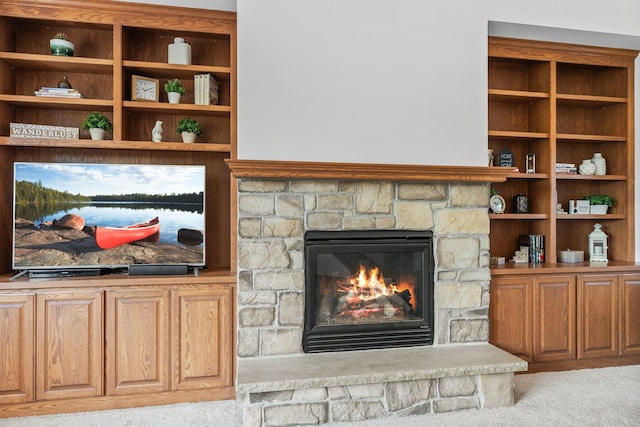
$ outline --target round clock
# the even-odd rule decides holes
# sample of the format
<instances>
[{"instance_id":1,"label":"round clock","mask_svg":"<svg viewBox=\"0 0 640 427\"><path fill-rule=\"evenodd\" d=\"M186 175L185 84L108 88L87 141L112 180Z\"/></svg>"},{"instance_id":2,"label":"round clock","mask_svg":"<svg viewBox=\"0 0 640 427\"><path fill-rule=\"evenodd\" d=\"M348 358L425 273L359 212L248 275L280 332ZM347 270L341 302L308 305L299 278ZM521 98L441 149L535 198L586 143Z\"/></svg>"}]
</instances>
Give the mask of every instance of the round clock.
<instances>
[{"instance_id":1,"label":"round clock","mask_svg":"<svg viewBox=\"0 0 640 427\"><path fill-rule=\"evenodd\" d=\"M505 207L505 201L503 197L499 195L495 194L490 197L490 206L491 210L495 213L504 213Z\"/></svg>"}]
</instances>

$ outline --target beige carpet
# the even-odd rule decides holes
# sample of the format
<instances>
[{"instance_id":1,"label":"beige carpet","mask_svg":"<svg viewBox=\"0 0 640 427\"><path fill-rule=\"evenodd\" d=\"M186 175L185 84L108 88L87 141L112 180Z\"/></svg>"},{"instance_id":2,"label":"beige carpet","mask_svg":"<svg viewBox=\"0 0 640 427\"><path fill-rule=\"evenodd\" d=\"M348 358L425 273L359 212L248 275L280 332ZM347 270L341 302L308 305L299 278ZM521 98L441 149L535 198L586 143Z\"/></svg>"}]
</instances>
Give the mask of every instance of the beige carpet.
<instances>
[{"instance_id":1,"label":"beige carpet","mask_svg":"<svg viewBox=\"0 0 640 427\"><path fill-rule=\"evenodd\" d=\"M415 426L534 426L539 427L594 426L640 426L640 365L633 366L521 375L515 377L516 404L511 407L405 417L381 420L372 420L354 423L335 423L330 426L378 427ZM185 404L83 413L0 419L0 427L85 427L186 426L203 426L222 427L241 426L241 420L234 401L223 401L189 404Z\"/></svg>"}]
</instances>

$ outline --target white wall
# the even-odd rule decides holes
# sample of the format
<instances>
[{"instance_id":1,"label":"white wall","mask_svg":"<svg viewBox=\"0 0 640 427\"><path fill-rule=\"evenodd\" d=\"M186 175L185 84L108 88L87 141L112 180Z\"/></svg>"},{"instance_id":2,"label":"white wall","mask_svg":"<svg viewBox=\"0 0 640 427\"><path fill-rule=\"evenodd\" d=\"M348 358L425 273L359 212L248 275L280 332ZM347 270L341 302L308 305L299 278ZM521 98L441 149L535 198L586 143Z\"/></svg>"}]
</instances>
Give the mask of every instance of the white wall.
<instances>
[{"instance_id":1,"label":"white wall","mask_svg":"<svg viewBox=\"0 0 640 427\"><path fill-rule=\"evenodd\" d=\"M484 165L486 161L486 43L489 22L519 24L495 29L515 31L524 37L532 31L541 38L546 34L552 39L569 34L590 43L602 42L640 49L640 0L539 0L535 2L508 0L451 0L447 1L397 0L237 0L238 22L238 152L240 159L300 160L453 165ZM154 3L229 10L233 10L234 0L155 0ZM640 141L640 108L636 108L636 141ZM640 152L636 151L636 182L640 182ZM636 229L637 257L640 262L640 229ZM640 100L640 78L636 78L636 98ZM550 28L573 30L558 33ZM640 201L640 191L637 187L636 201Z\"/></svg>"}]
</instances>

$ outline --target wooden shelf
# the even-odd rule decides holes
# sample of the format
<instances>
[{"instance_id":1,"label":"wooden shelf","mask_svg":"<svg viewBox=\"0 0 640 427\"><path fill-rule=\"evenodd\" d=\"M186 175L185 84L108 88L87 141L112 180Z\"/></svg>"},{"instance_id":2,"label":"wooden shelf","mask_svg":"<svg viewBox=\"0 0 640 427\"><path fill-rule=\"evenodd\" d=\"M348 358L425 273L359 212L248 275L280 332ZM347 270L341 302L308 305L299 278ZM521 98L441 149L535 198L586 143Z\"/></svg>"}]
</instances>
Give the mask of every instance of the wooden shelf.
<instances>
[{"instance_id":1,"label":"wooden shelf","mask_svg":"<svg viewBox=\"0 0 640 427\"><path fill-rule=\"evenodd\" d=\"M15 95L0 94L0 103L4 102L8 105L15 107L51 109L80 110L84 110L93 109L103 111L108 111L113 108L114 102L110 100L90 99L75 99L50 97Z\"/></svg>"},{"instance_id":2,"label":"wooden shelf","mask_svg":"<svg viewBox=\"0 0 640 427\"><path fill-rule=\"evenodd\" d=\"M627 178L623 175L592 175L570 174L562 174L558 173L555 178L558 180L565 180L602 181L625 181Z\"/></svg>"},{"instance_id":3,"label":"wooden shelf","mask_svg":"<svg viewBox=\"0 0 640 427\"><path fill-rule=\"evenodd\" d=\"M99 74L113 74L114 60L106 59L89 58L77 57L67 57L47 55L18 53L10 52L0 52L0 60L17 69L42 70L64 72L68 72L71 68L75 72L79 72Z\"/></svg>"},{"instance_id":4,"label":"wooden shelf","mask_svg":"<svg viewBox=\"0 0 640 427\"><path fill-rule=\"evenodd\" d=\"M512 131L489 130L488 133L489 138L500 138L513 139L536 140L541 140L549 138L549 133L543 132L534 132Z\"/></svg>"},{"instance_id":5,"label":"wooden shelf","mask_svg":"<svg viewBox=\"0 0 640 427\"><path fill-rule=\"evenodd\" d=\"M42 139L22 138L0 137L0 146L4 145L8 146L62 148L83 148L95 150L148 150L167 151L208 152L231 153L231 144L218 144L203 142L199 142L192 144L186 144L178 142L167 142L155 143L148 141L118 141L108 140L96 141L88 139L71 140L65 139Z\"/></svg>"},{"instance_id":6,"label":"wooden shelf","mask_svg":"<svg viewBox=\"0 0 640 427\"><path fill-rule=\"evenodd\" d=\"M537 213L509 213L497 214L493 213L489 214L490 220L545 220L549 218L549 214Z\"/></svg>"}]
</instances>

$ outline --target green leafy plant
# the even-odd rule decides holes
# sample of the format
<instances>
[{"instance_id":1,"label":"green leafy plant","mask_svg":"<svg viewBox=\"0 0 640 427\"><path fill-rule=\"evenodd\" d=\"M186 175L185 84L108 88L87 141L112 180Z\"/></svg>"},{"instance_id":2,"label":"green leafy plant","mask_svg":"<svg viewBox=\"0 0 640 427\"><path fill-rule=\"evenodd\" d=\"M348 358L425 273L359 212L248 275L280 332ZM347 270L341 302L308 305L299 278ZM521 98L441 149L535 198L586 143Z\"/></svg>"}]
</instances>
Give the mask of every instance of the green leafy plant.
<instances>
[{"instance_id":1,"label":"green leafy plant","mask_svg":"<svg viewBox=\"0 0 640 427\"><path fill-rule=\"evenodd\" d=\"M608 205L606 206L612 207L615 205L616 201L613 197L606 195L588 195L584 197L584 200L588 200L590 203L590 205Z\"/></svg>"},{"instance_id":2,"label":"green leafy plant","mask_svg":"<svg viewBox=\"0 0 640 427\"><path fill-rule=\"evenodd\" d=\"M87 130L93 128L100 128L106 131L110 130L112 128L112 124L106 116L98 112L93 112L87 115L83 123L83 129Z\"/></svg>"},{"instance_id":3,"label":"green leafy plant","mask_svg":"<svg viewBox=\"0 0 640 427\"><path fill-rule=\"evenodd\" d=\"M179 122L176 128L176 132L179 134L183 132L193 132L199 137L202 133L201 127L198 121L192 118L188 117L183 117Z\"/></svg>"},{"instance_id":4,"label":"green leafy plant","mask_svg":"<svg viewBox=\"0 0 640 427\"><path fill-rule=\"evenodd\" d=\"M62 32L58 32L54 37L54 39L56 39L68 41L68 38L66 34Z\"/></svg>"},{"instance_id":5,"label":"green leafy plant","mask_svg":"<svg viewBox=\"0 0 640 427\"><path fill-rule=\"evenodd\" d=\"M167 93L172 92L181 93L179 94L183 95L187 92L186 91L182 85L182 84L181 80L177 79L169 80L164 86L164 88Z\"/></svg>"}]
</instances>

